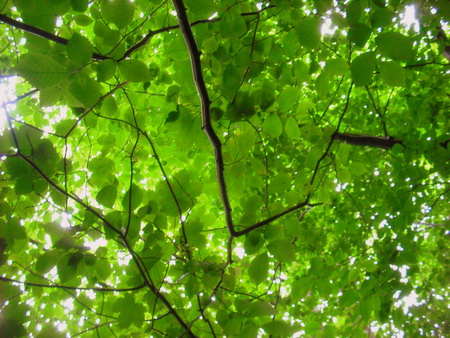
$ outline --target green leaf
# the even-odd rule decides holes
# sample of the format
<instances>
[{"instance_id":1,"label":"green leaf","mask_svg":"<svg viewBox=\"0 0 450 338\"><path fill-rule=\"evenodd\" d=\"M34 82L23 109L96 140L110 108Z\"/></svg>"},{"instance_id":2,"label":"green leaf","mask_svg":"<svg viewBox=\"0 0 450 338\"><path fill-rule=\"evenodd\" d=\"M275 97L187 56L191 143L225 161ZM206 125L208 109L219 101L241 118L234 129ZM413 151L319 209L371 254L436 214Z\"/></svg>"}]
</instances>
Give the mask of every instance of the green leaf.
<instances>
[{"instance_id":1,"label":"green leaf","mask_svg":"<svg viewBox=\"0 0 450 338\"><path fill-rule=\"evenodd\" d=\"M268 303L259 301L254 301L250 306L247 311L248 316L251 317L274 316L279 312L273 306Z\"/></svg>"},{"instance_id":2,"label":"green leaf","mask_svg":"<svg viewBox=\"0 0 450 338\"><path fill-rule=\"evenodd\" d=\"M339 299L343 307L348 307L352 305L358 301L360 297L357 291L352 289L348 289L350 290L345 290L343 294Z\"/></svg>"},{"instance_id":3,"label":"green leaf","mask_svg":"<svg viewBox=\"0 0 450 338\"><path fill-rule=\"evenodd\" d=\"M98 65L97 70L97 79L99 82L106 81L110 80L114 75L116 72L117 67L117 63L113 60L104 60Z\"/></svg>"},{"instance_id":4,"label":"green leaf","mask_svg":"<svg viewBox=\"0 0 450 338\"><path fill-rule=\"evenodd\" d=\"M230 10L226 11L223 17L219 23L219 27L222 37L234 40L241 38L246 32L247 28L246 23L243 17L233 8ZM204 1L206 0L201 0Z\"/></svg>"},{"instance_id":5,"label":"green leaf","mask_svg":"<svg viewBox=\"0 0 450 338\"><path fill-rule=\"evenodd\" d=\"M93 21L91 18L83 14L82 14L75 16L75 21L77 25L82 26L86 26L90 25Z\"/></svg>"},{"instance_id":6,"label":"green leaf","mask_svg":"<svg viewBox=\"0 0 450 338\"><path fill-rule=\"evenodd\" d=\"M220 8L218 5L213 2L209 0L188 0L183 3L186 5L190 12L199 17L209 17L218 11Z\"/></svg>"},{"instance_id":7,"label":"green leaf","mask_svg":"<svg viewBox=\"0 0 450 338\"><path fill-rule=\"evenodd\" d=\"M89 2L89 0L70 0L72 7L74 11L83 12L84 12L87 10Z\"/></svg>"},{"instance_id":8,"label":"green leaf","mask_svg":"<svg viewBox=\"0 0 450 338\"><path fill-rule=\"evenodd\" d=\"M33 190L33 182L29 177L23 176L24 177L19 177L16 181L14 189L17 195L26 195L32 192Z\"/></svg>"},{"instance_id":9,"label":"green leaf","mask_svg":"<svg viewBox=\"0 0 450 338\"><path fill-rule=\"evenodd\" d=\"M282 134L283 126L282 128L282 123L279 116L276 114L269 114L264 121L262 129L272 137L277 138Z\"/></svg>"},{"instance_id":10,"label":"green leaf","mask_svg":"<svg viewBox=\"0 0 450 338\"><path fill-rule=\"evenodd\" d=\"M365 86L370 84L374 72L376 68L376 60L374 52L368 52L360 55L355 58L351 63L350 67L352 78L356 86Z\"/></svg>"},{"instance_id":11,"label":"green leaf","mask_svg":"<svg viewBox=\"0 0 450 338\"><path fill-rule=\"evenodd\" d=\"M321 41L321 35L320 30L321 22L314 16L310 16L304 19L299 22L295 28L295 31L299 40L300 44L309 50L316 49L319 45Z\"/></svg>"},{"instance_id":12,"label":"green leaf","mask_svg":"<svg viewBox=\"0 0 450 338\"><path fill-rule=\"evenodd\" d=\"M47 273L57 264L59 253L56 251L51 250L44 253L44 254L40 255L36 262L36 263L35 267L37 272L41 274L45 274Z\"/></svg>"},{"instance_id":13,"label":"green leaf","mask_svg":"<svg viewBox=\"0 0 450 338\"><path fill-rule=\"evenodd\" d=\"M357 0L352 0L347 6L346 10L347 20L349 24L349 25L353 25L357 24L359 20L362 13L361 1Z\"/></svg>"},{"instance_id":14,"label":"green leaf","mask_svg":"<svg viewBox=\"0 0 450 338\"><path fill-rule=\"evenodd\" d=\"M361 48L364 47L370 36L372 32L371 28L364 24L360 23L356 23L356 24L350 27L348 35L349 40L355 43L356 46Z\"/></svg>"},{"instance_id":15,"label":"green leaf","mask_svg":"<svg viewBox=\"0 0 450 338\"><path fill-rule=\"evenodd\" d=\"M415 53L413 49L413 40L397 32L388 32L379 34L375 39L379 50L386 56L394 60L399 61L404 61L414 57Z\"/></svg>"},{"instance_id":16,"label":"green leaf","mask_svg":"<svg viewBox=\"0 0 450 338\"><path fill-rule=\"evenodd\" d=\"M299 129L297 121L291 116L287 119L285 126L285 131L286 135L292 139L297 140L299 139L300 133L300 129Z\"/></svg>"},{"instance_id":17,"label":"green leaf","mask_svg":"<svg viewBox=\"0 0 450 338\"><path fill-rule=\"evenodd\" d=\"M225 95L231 100L239 88L241 82L240 78L240 74L236 68L231 64L229 64L225 69L223 73L223 83L224 95Z\"/></svg>"},{"instance_id":18,"label":"green leaf","mask_svg":"<svg viewBox=\"0 0 450 338\"><path fill-rule=\"evenodd\" d=\"M262 253L254 258L252 261L248 270L248 273L250 278L254 283L258 285L262 283L267 279L269 267L269 259L267 254L266 253Z\"/></svg>"},{"instance_id":19,"label":"green leaf","mask_svg":"<svg viewBox=\"0 0 450 338\"><path fill-rule=\"evenodd\" d=\"M288 112L291 110L295 103L297 103L299 99L300 91L298 88L294 87L288 87L282 91L278 99L279 103L279 108L280 112Z\"/></svg>"},{"instance_id":20,"label":"green leaf","mask_svg":"<svg viewBox=\"0 0 450 338\"><path fill-rule=\"evenodd\" d=\"M50 57L44 54L30 53L32 54L27 54L20 58L19 62L15 68L19 76L24 77L33 86L40 89L43 89L55 86L61 83L66 79L68 75L64 67L59 63Z\"/></svg>"},{"instance_id":21,"label":"green leaf","mask_svg":"<svg viewBox=\"0 0 450 338\"><path fill-rule=\"evenodd\" d=\"M69 60L75 65L80 67L86 65L91 59L93 51L93 47L87 38L77 33L74 33L67 43L67 52Z\"/></svg>"},{"instance_id":22,"label":"green leaf","mask_svg":"<svg viewBox=\"0 0 450 338\"><path fill-rule=\"evenodd\" d=\"M244 243L244 248L247 254L250 255L257 253L264 243L264 239L263 234L257 231L251 231L247 236Z\"/></svg>"},{"instance_id":23,"label":"green leaf","mask_svg":"<svg viewBox=\"0 0 450 338\"><path fill-rule=\"evenodd\" d=\"M106 25L104 22L100 21L96 21L94 25L94 32L96 36L100 37L104 37L109 30L110 30Z\"/></svg>"},{"instance_id":24,"label":"green leaf","mask_svg":"<svg viewBox=\"0 0 450 338\"><path fill-rule=\"evenodd\" d=\"M132 184L131 188L126 192L122 200L122 205L125 211L134 211L142 203L143 195L142 189L137 185L136 184Z\"/></svg>"},{"instance_id":25,"label":"green leaf","mask_svg":"<svg viewBox=\"0 0 450 338\"><path fill-rule=\"evenodd\" d=\"M320 274L322 271L324 266L323 261L320 257L313 257L310 262L310 266L309 273L313 275L320 275Z\"/></svg>"},{"instance_id":26,"label":"green leaf","mask_svg":"<svg viewBox=\"0 0 450 338\"><path fill-rule=\"evenodd\" d=\"M326 97L330 90L331 84L329 75L325 72L323 72L317 77L315 87L319 98L323 98Z\"/></svg>"},{"instance_id":27,"label":"green leaf","mask_svg":"<svg viewBox=\"0 0 450 338\"><path fill-rule=\"evenodd\" d=\"M119 70L126 80L133 82L143 82L148 81L151 79L149 70L147 66L141 61L136 59L130 59L128 60L124 60L119 63Z\"/></svg>"},{"instance_id":28,"label":"green leaf","mask_svg":"<svg viewBox=\"0 0 450 338\"><path fill-rule=\"evenodd\" d=\"M266 246L271 254L278 260L285 263L291 262L295 260L295 248L293 244L289 241L287 240L276 240L271 242Z\"/></svg>"},{"instance_id":29,"label":"green leaf","mask_svg":"<svg viewBox=\"0 0 450 338\"><path fill-rule=\"evenodd\" d=\"M134 13L134 3L128 0L104 0L101 4L101 13L103 17L106 21L110 21L114 23L118 29L124 28L132 22Z\"/></svg>"},{"instance_id":30,"label":"green leaf","mask_svg":"<svg viewBox=\"0 0 450 338\"><path fill-rule=\"evenodd\" d=\"M98 260L95 266L95 269L96 273L102 281L106 280L111 274L112 273L112 269L110 263L105 259L102 259Z\"/></svg>"},{"instance_id":31,"label":"green leaf","mask_svg":"<svg viewBox=\"0 0 450 338\"><path fill-rule=\"evenodd\" d=\"M177 121L180 115L180 112L177 110L169 112L169 113L165 121L166 124L169 123Z\"/></svg>"},{"instance_id":32,"label":"green leaf","mask_svg":"<svg viewBox=\"0 0 450 338\"><path fill-rule=\"evenodd\" d=\"M357 268L353 269L349 272L348 277L348 282L352 282L354 281L358 278L359 274L359 269L355 269Z\"/></svg>"},{"instance_id":33,"label":"green leaf","mask_svg":"<svg viewBox=\"0 0 450 338\"><path fill-rule=\"evenodd\" d=\"M97 103L100 98L101 94L101 88L99 84L94 80L88 76L84 74L78 74L72 81L69 88L71 93L77 100L81 102L86 109L90 108Z\"/></svg>"},{"instance_id":34,"label":"green leaf","mask_svg":"<svg viewBox=\"0 0 450 338\"><path fill-rule=\"evenodd\" d=\"M62 283L68 282L76 277L77 268L78 264L78 261L73 259L72 253L64 253L60 258L58 261L57 266L57 272L60 279Z\"/></svg>"},{"instance_id":35,"label":"green leaf","mask_svg":"<svg viewBox=\"0 0 450 338\"><path fill-rule=\"evenodd\" d=\"M272 335L277 336L281 336L286 337L291 336L295 333L301 330L299 327L293 326L292 326L288 323L284 321L278 320L274 320L263 325L262 328L266 333Z\"/></svg>"},{"instance_id":36,"label":"green leaf","mask_svg":"<svg viewBox=\"0 0 450 338\"><path fill-rule=\"evenodd\" d=\"M326 61L325 69L323 70L328 73L332 75L336 75L338 76L342 75L346 75L349 69L348 63L343 59L339 58L335 59L330 59Z\"/></svg>"},{"instance_id":37,"label":"green leaf","mask_svg":"<svg viewBox=\"0 0 450 338\"><path fill-rule=\"evenodd\" d=\"M386 8L380 8L376 9L371 18L372 26L375 27L384 27L389 25L392 21L394 14L389 8L385 7Z\"/></svg>"},{"instance_id":38,"label":"green leaf","mask_svg":"<svg viewBox=\"0 0 450 338\"><path fill-rule=\"evenodd\" d=\"M108 208L112 208L114 204L117 197L117 187L112 185L107 185L100 190L96 197L96 201L103 206Z\"/></svg>"},{"instance_id":39,"label":"green leaf","mask_svg":"<svg viewBox=\"0 0 450 338\"><path fill-rule=\"evenodd\" d=\"M380 75L383 80L387 85L395 87L405 87L405 71L403 67L397 62L381 62L380 67Z\"/></svg>"},{"instance_id":40,"label":"green leaf","mask_svg":"<svg viewBox=\"0 0 450 338\"><path fill-rule=\"evenodd\" d=\"M322 329L322 325L320 322L314 321L308 321L305 326L305 333L308 335L313 335L318 333Z\"/></svg>"}]
</instances>

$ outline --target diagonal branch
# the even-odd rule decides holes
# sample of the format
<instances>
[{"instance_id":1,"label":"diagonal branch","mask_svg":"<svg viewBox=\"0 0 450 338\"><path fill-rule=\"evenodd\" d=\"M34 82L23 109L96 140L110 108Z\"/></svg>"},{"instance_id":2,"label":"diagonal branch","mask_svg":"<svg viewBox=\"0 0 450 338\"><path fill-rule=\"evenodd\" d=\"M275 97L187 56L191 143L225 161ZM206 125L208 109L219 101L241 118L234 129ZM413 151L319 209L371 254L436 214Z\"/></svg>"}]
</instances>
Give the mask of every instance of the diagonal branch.
<instances>
[{"instance_id":1,"label":"diagonal branch","mask_svg":"<svg viewBox=\"0 0 450 338\"><path fill-rule=\"evenodd\" d=\"M180 25L171 25L173 26L168 26L154 31L150 30L144 38L132 46L126 51L124 55L119 61L128 57L135 51L144 46L149 42L152 37L158 34L180 28ZM276 7L275 5L269 5L257 11L251 12L241 13L240 15L244 17L247 16L259 15L263 11ZM199 24L217 22L221 20L221 18L215 18L211 19L202 19L194 22L188 24L192 27Z\"/></svg>"},{"instance_id":2,"label":"diagonal branch","mask_svg":"<svg viewBox=\"0 0 450 338\"><path fill-rule=\"evenodd\" d=\"M322 203L309 204L309 199L310 195L308 195L305 201L298 204L292 207L287 209L280 213L264 220L246 228L240 231L237 231L235 237L238 237L247 234L253 230L269 224L270 223L282 217L303 207L309 205L307 206L312 207L317 205L321 205Z\"/></svg>"},{"instance_id":3,"label":"diagonal branch","mask_svg":"<svg viewBox=\"0 0 450 338\"><path fill-rule=\"evenodd\" d=\"M210 113L210 100L202 72L200 55L201 55L191 28L184 5L182 0L173 0L174 5L179 23L190 57L194 80L200 98L201 104L202 127L208 138L214 150L216 173L225 214L226 224L230 235L234 237L236 234L233 223L232 216L232 211L227 191L224 173L224 165L221 142L213 128Z\"/></svg>"},{"instance_id":4,"label":"diagonal branch","mask_svg":"<svg viewBox=\"0 0 450 338\"><path fill-rule=\"evenodd\" d=\"M148 275L148 271L141 259L135 252L122 232L114 227L103 215L94 208L89 205L76 195L67 192L56 183L51 180L31 159L21 153L18 140L13 128L11 120L7 113L7 119L12 135L14 144L18 150L17 155L30 165L49 185L62 194L74 201L93 214L118 236L124 246L128 251L132 257L132 259L144 280L145 284L150 290L165 306L172 315L185 330L190 337L196 337L192 332L190 327L178 313L166 297L153 283Z\"/></svg>"},{"instance_id":5,"label":"diagonal branch","mask_svg":"<svg viewBox=\"0 0 450 338\"><path fill-rule=\"evenodd\" d=\"M4 14L0 14L0 21L10 25L11 26L43 38L63 45L67 45L68 41L67 39L61 37L46 31L34 26L18 21L9 17ZM108 59L108 57L97 53L93 53L93 58L97 59L102 60Z\"/></svg>"}]
</instances>

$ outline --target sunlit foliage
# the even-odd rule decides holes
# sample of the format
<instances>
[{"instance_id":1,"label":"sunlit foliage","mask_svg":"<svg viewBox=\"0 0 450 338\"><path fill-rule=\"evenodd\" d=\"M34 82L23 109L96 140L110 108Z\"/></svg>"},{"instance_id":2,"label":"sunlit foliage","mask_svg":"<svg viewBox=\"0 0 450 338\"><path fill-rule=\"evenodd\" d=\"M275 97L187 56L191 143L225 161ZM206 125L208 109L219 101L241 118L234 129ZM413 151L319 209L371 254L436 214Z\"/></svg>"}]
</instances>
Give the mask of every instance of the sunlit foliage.
<instances>
[{"instance_id":1,"label":"sunlit foliage","mask_svg":"<svg viewBox=\"0 0 450 338\"><path fill-rule=\"evenodd\" d=\"M449 117L450 2L445 0L423 1L379 0L346 1L254 0L0 0L0 63L2 98L0 137L0 327L2 337L34 336L39 337L234 337L281 336L334 337L448 335L449 236Z\"/></svg>"}]
</instances>

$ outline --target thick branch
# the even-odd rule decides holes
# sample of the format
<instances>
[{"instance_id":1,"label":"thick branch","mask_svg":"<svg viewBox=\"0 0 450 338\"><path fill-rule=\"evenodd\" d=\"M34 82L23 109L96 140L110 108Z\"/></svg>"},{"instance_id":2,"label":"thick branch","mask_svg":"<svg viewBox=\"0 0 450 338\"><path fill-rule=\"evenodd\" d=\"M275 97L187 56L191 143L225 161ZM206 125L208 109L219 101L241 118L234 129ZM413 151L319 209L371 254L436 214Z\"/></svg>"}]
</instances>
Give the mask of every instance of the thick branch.
<instances>
[{"instance_id":1,"label":"thick branch","mask_svg":"<svg viewBox=\"0 0 450 338\"><path fill-rule=\"evenodd\" d=\"M0 281L14 283L22 284L28 286L33 286L45 288L57 288L62 289L82 291L86 291L91 290L89 291L104 292L122 292L133 291L138 290L143 288L147 285L144 283L138 286L130 288L111 288L89 287L81 287L67 286L56 284L44 284L29 282L25 282L4 277L0 277Z\"/></svg>"},{"instance_id":2,"label":"thick branch","mask_svg":"<svg viewBox=\"0 0 450 338\"><path fill-rule=\"evenodd\" d=\"M332 137L336 140L353 145L357 145L364 146L374 147L386 149L392 149L395 144L402 144L402 141L395 138L391 136L379 136L381 137L366 135L350 134L335 132Z\"/></svg>"},{"instance_id":3,"label":"thick branch","mask_svg":"<svg viewBox=\"0 0 450 338\"><path fill-rule=\"evenodd\" d=\"M11 26L43 38L63 45L67 45L68 40L59 36L58 36L34 26L15 20L3 14L0 14L0 21L10 25ZM93 53L93 58L101 60L108 59L108 57L97 53Z\"/></svg>"},{"instance_id":4,"label":"thick branch","mask_svg":"<svg viewBox=\"0 0 450 338\"><path fill-rule=\"evenodd\" d=\"M220 140L214 130L211 122L210 109L210 102L208 93L202 73L200 54L201 54L197 46L185 8L182 0L172 0L176 10L179 23L190 57L194 80L201 102L202 127L208 138L214 150L216 173L220 190L221 199L223 204L227 227L230 234L233 238L236 234L232 219L232 211L227 191L224 173L224 163Z\"/></svg>"}]
</instances>

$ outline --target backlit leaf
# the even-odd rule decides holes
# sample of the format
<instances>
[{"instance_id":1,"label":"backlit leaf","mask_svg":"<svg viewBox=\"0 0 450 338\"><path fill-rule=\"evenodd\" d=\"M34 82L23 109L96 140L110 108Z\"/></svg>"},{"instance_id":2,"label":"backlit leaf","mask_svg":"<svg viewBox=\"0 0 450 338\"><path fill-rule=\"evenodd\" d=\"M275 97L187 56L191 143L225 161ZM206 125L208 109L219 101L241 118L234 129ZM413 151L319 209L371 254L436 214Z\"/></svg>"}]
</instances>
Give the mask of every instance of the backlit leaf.
<instances>
[{"instance_id":1,"label":"backlit leaf","mask_svg":"<svg viewBox=\"0 0 450 338\"><path fill-rule=\"evenodd\" d=\"M47 55L41 54L34 53L30 54L27 54L20 58L19 62L15 68L18 74L23 77L34 86L41 89L52 87L60 83L67 78L68 74L62 65Z\"/></svg>"},{"instance_id":2,"label":"backlit leaf","mask_svg":"<svg viewBox=\"0 0 450 338\"><path fill-rule=\"evenodd\" d=\"M111 208L114 204L117 196L117 187L116 187L112 185L108 185L108 186L103 187L99 192L96 197L97 202L105 207Z\"/></svg>"},{"instance_id":3,"label":"backlit leaf","mask_svg":"<svg viewBox=\"0 0 450 338\"><path fill-rule=\"evenodd\" d=\"M414 57L415 53L413 49L413 40L397 32L388 32L386 33L382 33L375 38L376 42L379 49L384 55L393 59L397 61L402 61L407 60Z\"/></svg>"},{"instance_id":4,"label":"backlit leaf","mask_svg":"<svg viewBox=\"0 0 450 338\"><path fill-rule=\"evenodd\" d=\"M285 132L287 136L293 139L298 139L300 135L300 129L299 129L297 121L292 117L289 117L286 122L285 127Z\"/></svg>"},{"instance_id":5,"label":"backlit leaf","mask_svg":"<svg viewBox=\"0 0 450 338\"><path fill-rule=\"evenodd\" d=\"M99 99L101 95L101 88L97 82L88 76L84 74L78 74L72 81L69 88L72 95L83 104L85 108L89 108L96 104Z\"/></svg>"},{"instance_id":6,"label":"backlit leaf","mask_svg":"<svg viewBox=\"0 0 450 338\"><path fill-rule=\"evenodd\" d=\"M268 275L269 263L269 259L266 253L262 253L254 258L252 261L248 270L248 274L251 280L257 285L263 283L266 279Z\"/></svg>"},{"instance_id":7,"label":"backlit leaf","mask_svg":"<svg viewBox=\"0 0 450 338\"><path fill-rule=\"evenodd\" d=\"M264 121L263 126L263 130L271 136L275 138L279 137L281 135L282 131L282 124L280 118L277 114L270 114Z\"/></svg>"},{"instance_id":8,"label":"backlit leaf","mask_svg":"<svg viewBox=\"0 0 450 338\"><path fill-rule=\"evenodd\" d=\"M90 60L92 56L93 48L91 44L88 39L81 35L76 32L69 40L67 46L67 51L69 59L72 63L78 66L83 66L87 64Z\"/></svg>"},{"instance_id":9,"label":"backlit leaf","mask_svg":"<svg viewBox=\"0 0 450 338\"><path fill-rule=\"evenodd\" d=\"M281 336L290 336L294 334L296 332L300 330L301 329L294 326L292 326L288 323L280 320L276 320L267 323L262 326L263 329L267 334Z\"/></svg>"},{"instance_id":10,"label":"backlit leaf","mask_svg":"<svg viewBox=\"0 0 450 338\"><path fill-rule=\"evenodd\" d=\"M142 61L135 59L128 60L124 60L119 63L119 70L126 80L133 82L142 82L149 81L151 77L150 78L150 73L148 68Z\"/></svg>"},{"instance_id":11,"label":"backlit leaf","mask_svg":"<svg viewBox=\"0 0 450 338\"><path fill-rule=\"evenodd\" d=\"M351 63L350 67L352 78L356 86L363 86L368 85L371 81L374 72L376 68L376 62L375 53L371 52L367 52L360 55L355 58Z\"/></svg>"},{"instance_id":12,"label":"backlit leaf","mask_svg":"<svg viewBox=\"0 0 450 338\"><path fill-rule=\"evenodd\" d=\"M301 45L310 50L317 48L319 45L321 40L320 27L320 22L315 16L310 16L301 20L297 25L295 29L298 38Z\"/></svg>"},{"instance_id":13,"label":"backlit leaf","mask_svg":"<svg viewBox=\"0 0 450 338\"><path fill-rule=\"evenodd\" d=\"M136 184L132 184L131 188L126 192L122 200L122 205L125 210L134 210L141 204L143 196L142 189L138 186Z\"/></svg>"},{"instance_id":14,"label":"backlit leaf","mask_svg":"<svg viewBox=\"0 0 450 338\"><path fill-rule=\"evenodd\" d=\"M125 27L132 22L133 18L134 10L134 5L132 1L126 0L106 0L101 3L101 12L105 20L113 22L117 28L121 29Z\"/></svg>"},{"instance_id":15,"label":"backlit leaf","mask_svg":"<svg viewBox=\"0 0 450 338\"><path fill-rule=\"evenodd\" d=\"M380 73L381 77L386 84L390 86L394 86L403 87L405 86L405 71L398 62L382 62L380 65Z\"/></svg>"}]
</instances>

